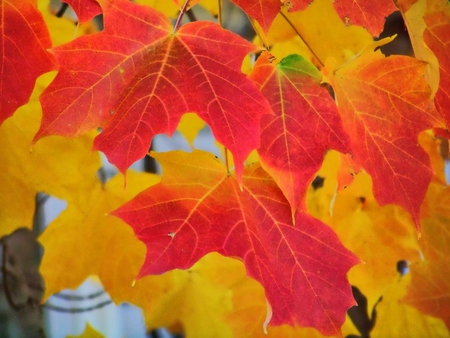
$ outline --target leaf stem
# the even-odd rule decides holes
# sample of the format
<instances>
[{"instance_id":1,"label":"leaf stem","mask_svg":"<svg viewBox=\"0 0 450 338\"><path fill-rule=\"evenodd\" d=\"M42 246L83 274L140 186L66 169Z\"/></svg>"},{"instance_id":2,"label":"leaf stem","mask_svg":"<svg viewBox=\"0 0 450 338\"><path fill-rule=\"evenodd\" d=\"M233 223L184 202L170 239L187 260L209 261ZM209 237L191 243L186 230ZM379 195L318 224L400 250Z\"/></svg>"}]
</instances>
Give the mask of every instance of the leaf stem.
<instances>
[{"instance_id":1,"label":"leaf stem","mask_svg":"<svg viewBox=\"0 0 450 338\"><path fill-rule=\"evenodd\" d=\"M174 33L176 32L181 24L182 19L187 10L188 6L189 6L190 0L186 0L181 10L176 22L174 26Z\"/></svg>"},{"instance_id":2,"label":"leaf stem","mask_svg":"<svg viewBox=\"0 0 450 338\"><path fill-rule=\"evenodd\" d=\"M221 27L222 27L223 22L222 15L222 0L218 0L218 22Z\"/></svg>"},{"instance_id":3,"label":"leaf stem","mask_svg":"<svg viewBox=\"0 0 450 338\"><path fill-rule=\"evenodd\" d=\"M324 65L324 61L323 63L314 51L303 37L301 34L282 10L280 13L282 16L291 27L301 39L309 50L310 50L313 55L323 68Z\"/></svg>"},{"instance_id":4,"label":"leaf stem","mask_svg":"<svg viewBox=\"0 0 450 338\"><path fill-rule=\"evenodd\" d=\"M255 33L259 38L263 44L264 48L268 51L270 48L269 44L265 35L266 34L262 35L259 29L257 29L255 22L256 21L247 15L249 21Z\"/></svg>"},{"instance_id":5,"label":"leaf stem","mask_svg":"<svg viewBox=\"0 0 450 338\"><path fill-rule=\"evenodd\" d=\"M229 176L230 172L228 157L228 150L225 146L224 148L225 164L227 169L227 173Z\"/></svg>"}]
</instances>

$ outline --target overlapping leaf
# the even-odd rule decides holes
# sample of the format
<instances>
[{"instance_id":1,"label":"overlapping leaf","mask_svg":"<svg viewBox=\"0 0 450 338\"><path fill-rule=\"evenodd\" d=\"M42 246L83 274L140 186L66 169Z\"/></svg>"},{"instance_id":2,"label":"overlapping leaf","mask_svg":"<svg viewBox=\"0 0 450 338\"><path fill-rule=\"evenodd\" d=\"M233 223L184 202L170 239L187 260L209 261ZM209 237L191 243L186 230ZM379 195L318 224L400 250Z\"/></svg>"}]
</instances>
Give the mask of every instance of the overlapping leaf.
<instances>
[{"instance_id":1,"label":"overlapping leaf","mask_svg":"<svg viewBox=\"0 0 450 338\"><path fill-rule=\"evenodd\" d=\"M257 21L260 25L265 33L267 33L273 21L279 12L282 4L279 0L232 0L235 4L242 8L245 13L249 16Z\"/></svg>"},{"instance_id":2,"label":"overlapping leaf","mask_svg":"<svg viewBox=\"0 0 450 338\"><path fill-rule=\"evenodd\" d=\"M295 12L288 12L284 7L282 10L284 17L280 18L280 22L288 20L290 24L285 24L281 26L274 24L273 33L269 32L269 36L281 34L287 36L286 30L295 31L295 34L299 35L313 53L317 62L323 66L328 57L332 57L336 59L339 65L354 57L358 53L368 44L373 42L373 38L364 28L356 26L348 26L344 24L333 8L333 3L328 0L316 0L310 4L306 10ZM299 51L292 51L291 53L297 52ZM317 37L323 37L323 39Z\"/></svg>"},{"instance_id":3,"label":"overlapping leaf","mask_svg":"<svg viewBox=\"0 0 450 338\"><path fill-rule=\"evenodd\" d=\"M361 0L353 1L355 0L339 0L334 2L334 6L337 12L343 21L350 25L357 25L365 27L372 35L378 37L382 31L386 17L397 10L394 1L388 0L371 1Z\"/></svg>"},{"instance_id":4,"label":"overlapping leaf","mask_svg":"<svg viewBox=\"0 0 450 338\"><path fill-rule=\"evenodd\" d=\"M398 5L403 15L409 33L416 58L429 62L429 67L427 75L433 94L436 93L435 98L436 107L446 120L448 125L450 120L450 114L448 109L450 102L449 82L450 74L450 55L448 50L450 31L450 9L447 1L443 0L432 1L422 0L412 2L405 0L400 0Z\"/></svg>"},{"instance_id":5,"label":"overlapping leaf","mask_svg":"<svg viewBox=\"0 0 450 338\"><path fill-rule=\"evenodd\" d=\"M411 265L411 274L412 276L411 285L405 298L405 302L415 307L420 311L426 314L441 318L444 322L450 329L450 283L447 277L449 272L450 261L449 256L449 248L450 238L448 228L450 220L450 188L438 183L433 183L430 186L423 208L422 234L421 243L424 259L416 264Z\"/></svg>"},{"instance_id":6,"label":"overlapping leaf","mask_svg":"<svg viewBox=\"0 0 450 338\"><path fill-rule=\"evenodd\" d=\"M426 63L411 58L400 56L385 58L379 53L367 52L348 64L338 69L328 69L344 127L350 138L351 146L355 159L372 177L375 198L382 204L393 203L401 206L409 212L418 226L420 207L433 174L428 156L418 145L418 133L424 130L443 125L432 103L428 84L424 78Z\"/></svg>"},{"instance_id":7,"label":"overlapping leaf","mask_svg":"<svg viewBox=\"0 0 450 338\"><path fill-rule=\"evenodd\" d=\"M243 260L249 275L257 280L264 286L268 300L273 310L271 324L278 325L288 323L314 327L326 334L337 333L344 320L345 312L353 303L349 286L344 278L347 270L357 262L356 258L339 243L335 234L323 224L305 213L297 212L296 217L296 227L292 225L290 206L272 179L256 164L246 168L243 178L243 192L239 187L236 179L228 175L223 165L207 153L196 151L192 153L177 152L156 154L155 158L163 165L164 178L163 182L148 189L113 213L131 225L139 239L147 245L146 259L139 276L162 273L175 268L188 268L208 252L216 251L226 256L238 257Z\"/></svg>"},{"instance_id":8,"label":"overlapping leaf","mask_svg":"<svg viewBox=\"0 0 450 338\"><path fill-rule=\"evenodd\" d=\"M305 9L306 9L307 6L311 4L312 3L308 0L283 0L283 3L289 11L293 12L297 11L301 11Z\"/></svg>"},{"instance_id":9,"label":"overlapping leaf","mask_svg":"<svg viewBox=\"0 0 450 338\"><path fill-rule=\"evenodd\" d=\"M184 25L174 34L167 18L152 9L122 0L105 1L101 2L104 14L105 30L99 34L83 37L55 49L55 54L61 66L58 76L41 97L44 112L43 123L35 139L52 134L71 136L76 135L101 125L104 131L95 139L95 148L104 152L110 160L123 172L135 161L146 154L153 136L158 133L172 134L183 113L190 111L197 112L211 127L216 138L232 152L236 161L237 176L242 173L242 163L250 151L259 145L259 121L261 114L271 113L268 103L256 88L240 71L243 56L257 48L238 36L224 30L214 23L198 22Z\"/></svg>"},{"instance_id":10,"label":"overlapping leaf","mask_svg":"<svg viewBox=\"0 0 450 338\"><path fill-rule=\"evenodd\" d=\"M0 57L1 72L0 77L0 124L14 113L16 109L27 102L32 92L35 82L39 75L55 69L55 62L53 56L46 51L51 47L50 37L43 19L36 7L36 0L12 1L14 0L2 0L0 3L0 44L1 48Z\"/></svg>"},{"instance_id":11,"label":"overlapping leaf","mask_svg":"<svg viewBox=\"0 0 450 338\"><path fill-rule=\"evenodd\" d=\"M222 316L231 309L231 294L230 290L217 284L214 279L209 277L218 267L227 267L227 262L223 260L219 263L212 257L199 262L188 271L176 270L160 276L150 276L140 280L133 286L133 282L145 255L145 245L136 239L130 227L120 220L106 214L143 189L159 181L159 176L140 173L131 172L128 173L126 190L124 189L123 178L119 176L114 177L102 187L97 179L97 185L86 191L85 199L76 203L69 203L68 207L55 221L50 224L40 238L45 250L41 266L41 272L46 282L46 297L65 288L75 288L91 275L97 275L115 303L129 302L141 307L144 312L145 322L151 330L162 326L171 327L182 325L183 331L190 336L215 337L230 331ZM70 273L67 273L67 266L71 266Z\"/></svg>"},{"instance_id":12,"label":"overlapping leaf","mask_svg":"<svg viewBox=\"0 0 450 338\"><path fill-rule=\"evenodd\" d=\"M250 77L258 86L263 94L267 97L275 114L263 116L261 120L261 145L258 151L263 167L273 178L283 192L290 204L294 214L308 185L321 165L326 150L333 148L342 152L347 152L347 137L343 129L335 103L325 88L320 87L321 74L314 66L298 55L290 55L277 64L269 61L270 55L265 52L258 60Z\"/></svg>"},{"instance_id":13,"label":"overlapping leaf","mask_svg":"<svg viewBox=\"0 0 450 338\"><path fill-rule=\"evenodd\" d=\"M102 12L101 8L97 1L93 0L63 0L68 4L69 4L77 15L79 22L85 22L89 21Z\"/></svg>"},{"instance_id":14,"label":"overlapping leaf","mask_svg":"<svg viewBox=\"0 0 450 338\"><path fill-rule=\"evenodd\" d=\"M370 336L374 338L397 337L436 337L443 338L448 337L450 333L441 320L425 314L406 304L402 299L406 291L410 284L411 278L410 274L405 276L395 278L390 286L386 291L381 301L376 308L377 312L376 323L374 328Z\"/></svg>"},{"instance_id":15,"label":"overlapping leaf","mask_svg":"<svg viewBox=\"0 0 450 338\"><path fill-rule=\"evenodd\" d=\"M450 125L450 49L450 7L447 1L443 0L438 1L427 1L427 11L424 19L426 26L423 37L425 44L432 50L439 62L440 78L439 87L435 97L435 102L437 108L445 118L448 125Z\"/></svg>"},{"instance_id":16,"label":"overlapping leaf","mask_svg":"<svg viewBox=\"0 0 450 338\"><path fill-rule=\"evenodd\" d=\"M50 137L38 143L32 149L30 146L33 136L39 128L41 113L38 98L44 87L50 82L52 77L47 74L38 79L36 86L29 103L19 108L15 114L0 126L0 160L5 169L0 172L0 195L3 202L0 206L0 217L2 221L0 228L0 237L13 231L17 228L25 226L32 228L35 208L35 197L38 192L43 192L68 201L82 200L86 198L84 193L90 190L97 180L95 173L100 166L100 159L98 154L90 151L93 139L92 135L87 135L74 139L70 139L59 137Z\"/></svg>"},{"instance_id":17,"label":"overlapping leaf","mask_svg":"<svg viewBox=\"0 0 450 338\"><path fill-rule=\"evenodd\" d=\"M401 299L404 295L409 284L410 276L401 277L397 270L397 261L406 260L410 265L414 279L416 267L421 266L419 246L416 233L407 214L395 205L380 207L372 196L370 177L364 173L359 173L349 187L335 196L338 153L330 152L325 159L323 168L317 174L324 178L323 186L312 191L308 196L309 206L315 216L320 218L334 229L343 243L365 263L357 266L350 271L348 277L351 284L357 286L367 298L369 314L382 296L382 301L376 305L375 327L369 336L374 337L401 337L405 331L409 335L445 337L449 333L442 322L406 305ZM428 133L422 133L419 139L421 144L430 156L438 174L437 181L440 182L443 160L437 152L437 142ZM441 195L434 191L429 192L424 204L429 206L446 205ZM432 287L417 282L417 295L427 295ZM357 333L351 329L346 323L343 328L344 335ZM431 220L433 216L427 211L422 214ZM423 244L421 249L425 256L429 256ZM423 233L427 232L425 223L422 227ZM433 239L443 238L435 233ZM445 248L445 239L440 247ZM443 261L443 276L446 275ZM329 212L332 203L332 216Z\"/></svg>"},{"instance_id":18,"label":"overlapping leaf","mask_svg":"<svg viewBox=\"0 0 450 338\"><path fill-rule=\"evenodd\" d=\"M397 261L404 260L414 262L419 260L419 246L417 240L417 234L408 214L397 206L392 205L384 206L379 206L372 193L372 183L369 176L365 173L360 173L346 189L341 191L336 196L336 189L337 181L336 172L339 166L339 155L335 152L329 152L318 175L324 179L323 186L309 192L308 197L308 207L312 214L326 223L336 232L343 244L359 257L366 264L361 264L353 268L348 275L350 283L355 286L364 294L367 299L369 309L371 309L398 275L397 268ZM382 246L383 250L379 250Z\"/></svg>"}]
</instances>

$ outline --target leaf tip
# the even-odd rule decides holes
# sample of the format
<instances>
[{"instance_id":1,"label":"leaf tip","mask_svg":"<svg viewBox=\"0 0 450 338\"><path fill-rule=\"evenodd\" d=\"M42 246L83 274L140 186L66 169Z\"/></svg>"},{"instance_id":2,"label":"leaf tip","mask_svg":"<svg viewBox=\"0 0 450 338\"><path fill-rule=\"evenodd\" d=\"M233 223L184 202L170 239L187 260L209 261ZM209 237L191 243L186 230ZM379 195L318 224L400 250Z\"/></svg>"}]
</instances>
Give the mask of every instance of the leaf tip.
<instances>
[{"instance_id":1,"label":"leaf tip","mask_svg":"<svg viewBox=\"0 0 450 338\"><path fill-rule=\"evenodd\" d=\"M263 324L263 328L264 334L268 335L267 327L272 317L273 313L272 308L270 304L266 298L267 311L265 320Z\"/></svg>"}]
</instances>

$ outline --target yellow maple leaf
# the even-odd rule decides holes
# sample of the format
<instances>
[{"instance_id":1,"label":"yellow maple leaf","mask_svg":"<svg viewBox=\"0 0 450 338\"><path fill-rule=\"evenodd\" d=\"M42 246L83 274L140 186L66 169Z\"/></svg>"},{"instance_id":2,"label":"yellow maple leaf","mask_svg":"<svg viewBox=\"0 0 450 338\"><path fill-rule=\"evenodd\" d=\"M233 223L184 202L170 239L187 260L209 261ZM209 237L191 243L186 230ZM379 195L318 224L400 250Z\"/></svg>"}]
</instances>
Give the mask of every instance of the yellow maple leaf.
<instances>
[{"instance_id":1,"label":"yellow maple leaf","mask_svg":"<svg viewBox=\"0 0 450 338\"><path fill-rule=\"evenodd\" d=\"M0 128L0 142L2 146L0 150L0 160L7 170L2 170L0 174L0 194L4 203L0 203L0 214L2 218L2 226L0 230L0 237L11 232L18 227L25 226L31 228L35 207L35 197L38 192L43 192L67 201L79 199L83 199L84 191L89 190L97 180L96 172L100 165L100 159L98 153L91 152L93 137L92 133L75 139L71 139L55 136L44 139L32 146L32 140L39 127L41 115L41 109L38 98L43 89L50 81L54 74L46 74L39 78L34 91L28 104L19 108L13 116L4 122Z\"/></svg>"},{"instance_id":2,"label":"yellow maple leaf","mask_svg":"<svg viewBox=\"0 0 450 338\"><path fill-rule=\"evenodd\" d=\"M390 205L380 207L373 196L371 178L365 173L360 173L347 188L337 193L337 181L336 176L339 165L339 157L337 153L331 152L326 155L322 169L318 172L320 176L325 178L323 187L314 191L310 191L308 197L308 207L314 214L334 229L345 246L365 263L356 266L348 273L350 284L357 286L368 299L369 308L373 307L388 286L398 274L396 267L398 261L403 260L418 261L420 257L416 231L409 215L398 206Z\"/></svg>"},{"instance_id":3,"label":"yellow maple leaf","mask_svg":"<svg viewBox=\"0 0 450 338\"><path fill-rule=\"evenodd\" d=\"M284 7L281 11L281 14L277 16L269 31L267 40L269 44L275 44L280 41L293 38L297 34L304 42L314 54L320 64L324 64L327 58L331 57L337 60L337 64L342 64L347 61L362 50L365 46L373 41L372 37L366 30L361 27L355 26L347 26L339 17L334 9L332 0L316 0L303 11L290 13ZM258 35L262 36L262 32Z\"/></svg>"},{"instance_id":4,"label":"yellow maple leaf","mask_svg":"<svg viewBox=\"0 0 450 338\"><path fill-rule=\"evenodd\" d=\"M198 134L200 130L205 127L206 123L202 120L194 113L185 113L182 117L177 128L178 131L184 136L191 146L193 146L194 141Z\"/></svg>"},{"instance_id":5,"label":"yellow maple leaf","mask_svg":"<svg viewBox=\"0 0 450 338\"><path fill-rule=\"evenodd\" d=\"M131 228L122 221L107 214L129 199L142 189L159 181L159 176L129 171L127 175L126 189L124 189L122 176L117 176L108 181L104 187L99 184L90 191L90 197L86 196L86 203L70 205L45 231L39 239L46 251L41 265L41 272L46 282L45 298L64 288L76 288L88 275L97 275L115 303L129 302L143 308L147 326L151 329L163 326L171 327L175 329L181 325L183 331L192 336L215 337L230 331L222 318L224 312L231 310L230 291L216 284L203 276L207 271L220 269L222 265L217 263L214 259L203 259L187 271L175 270L160 276L149 276L138 281L132 287L145 255L145 245L136 239ZM71 273L66 273L69 266Z\"/></svg>"},{"instance_id":6,"label":"yellow maple leaf","mask_svg":"<svg viewBox=\"0 0 450 338\"><path fill-rule=\"evenodd\" d=\"M86 323L85 331L80 335L69 335L65 337L67 338L103 338L104 336L96 330L88 323Z\"/></svg>"},{"instance_id":7,"label":"yellow maple leaf","mask_svg":"<svg viewBox=\"0 0 450 338\"><path fill-rule=\"evenodd\" d=\"M382 299L376 308L377 312L376 324L370 336L374 338L395 337L448 337L450 333L441 320L424 314L410 306L406 305L401 300L404 295L411 280L411 276L409 274L395 280L385 292Z\"/></svg>"},{"instance_id":8,"label":"yellow maple leaf","mask_svg":"<svg viewBox=\"0 0 450 338\"><path fill-rule=\"evenodd\" d=\"M404 302L413 306L424 313L430 315L443 319L448 328L450 325L450 284L448 278L450 263L450 238L448 230L448 226L450 221L450 187L437 183L432 183L429 188L425 202L422 208L423 219L422 220L422 236L420 240L421 247L423 254L423 260L411 265L411 274L412 278L411 285L404 299Z\"/></svg>"}]
</instances>

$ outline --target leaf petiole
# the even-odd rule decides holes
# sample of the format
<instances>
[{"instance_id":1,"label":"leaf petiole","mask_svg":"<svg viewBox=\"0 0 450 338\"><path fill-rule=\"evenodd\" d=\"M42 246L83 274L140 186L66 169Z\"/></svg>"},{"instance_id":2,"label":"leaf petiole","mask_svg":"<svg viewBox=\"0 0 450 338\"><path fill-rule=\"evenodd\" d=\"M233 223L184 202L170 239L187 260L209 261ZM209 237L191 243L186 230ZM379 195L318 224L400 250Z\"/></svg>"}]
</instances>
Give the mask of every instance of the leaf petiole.
<instances>
[{"instance_id":1,"label":"leaf petiole","mask_svg":"<svg viewBox=\"0 0 450 338\"><path fill-rule=\"evenodd\" d=\"M218 0L218 22L221 27L222 27L223 22L222 15L222 0Z\"/></svg>"},{"instance_id":2,"label":"leaf petiole","mask_svg":"<svg viewBox=\"0 0 450 338\"><path fill-rule=\"evenodd\" d=\"M181 24L182 19L187 10L188 6L189 6L190 0L186 0L181 10L176 22L174 26L174 28L173 32L175 33L178 29Z\"/></svg>"},{"instance_id":3,"label":"leaf petiole","mask_svg":"<svg viewBox=\"0 0 450 338\"><path fill-rule=\"evenodd\" d=\"M224 149L225 164L227 169L227 173L229 177L230 174L230 171L228 157L228 150L225 146Z\"/></svg>"}]
</instances>

